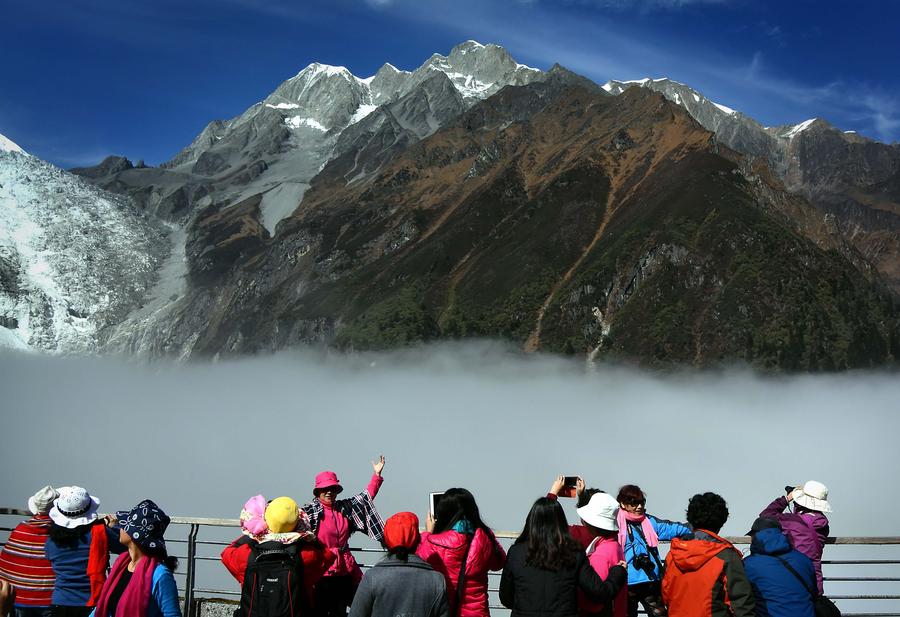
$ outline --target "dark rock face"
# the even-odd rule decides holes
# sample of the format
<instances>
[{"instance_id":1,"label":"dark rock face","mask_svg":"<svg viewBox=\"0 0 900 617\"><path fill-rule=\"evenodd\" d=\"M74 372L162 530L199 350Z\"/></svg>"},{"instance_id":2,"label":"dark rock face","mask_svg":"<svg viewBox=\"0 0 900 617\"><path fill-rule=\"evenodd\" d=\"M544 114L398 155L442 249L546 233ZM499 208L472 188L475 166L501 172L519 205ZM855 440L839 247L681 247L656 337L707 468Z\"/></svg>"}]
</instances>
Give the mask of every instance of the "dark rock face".
<instances>
[{"instance_id":1,"label":"dark rock face","mask_svg":"<svg viewBox=\"0 0 900 617\"><path fill-rule=\"evenodd\" d=\"M72 168L70 172L91 180L97 179L131 169L134 167L131 162L127 158L119 156L107 156L98 166L90 167Z\"/></svg>"},{"instance_id":2,"label":"dark rock face","mask_svg":"<svg viewBox=\"0 0 900 617\"><path fill-rule=\"evenodd\" d=\"M605 86L611 93L618 94L638 85L658 92L682 107L704 127L714 132L718 141L743 154L764 160L789 190L806 198L823 213L832 217L838 229L877 269L896 292L900 295L900 239L897 234L900 212L900 146L878 143L855 134L841 132L822 120L811 120L796 126L765 128L753 119L713 103L685 85L665 79L630 83L610 82Z\"/></svg>"}]
</instances>

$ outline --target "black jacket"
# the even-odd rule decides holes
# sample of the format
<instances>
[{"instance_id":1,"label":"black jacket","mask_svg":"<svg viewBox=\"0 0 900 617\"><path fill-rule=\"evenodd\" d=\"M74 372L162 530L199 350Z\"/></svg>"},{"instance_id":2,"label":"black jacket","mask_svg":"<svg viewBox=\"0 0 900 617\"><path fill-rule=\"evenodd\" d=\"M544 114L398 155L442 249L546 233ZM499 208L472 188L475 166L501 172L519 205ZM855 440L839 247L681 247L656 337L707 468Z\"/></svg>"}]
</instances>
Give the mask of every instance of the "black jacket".
<instances>
[{"instance_id":1,"label":"black jacket","mask_svg":"<svg viewBox=\"0 0 900 617\"><path fill-rule=\"evenodd\" d=\"M525 564L528 548L525 543L513 545L509 550L506 564L502 574L499 591L502 604L511 610L511 617L573 617L578 613L577 596L578 587L598 601L611 602L621 588L628 583L626 569L619 566L612 567L605 581L599 577L590 565L584 553L579 550L574 568L557 571L544 570Z\"/></svg>"}]
</instances>

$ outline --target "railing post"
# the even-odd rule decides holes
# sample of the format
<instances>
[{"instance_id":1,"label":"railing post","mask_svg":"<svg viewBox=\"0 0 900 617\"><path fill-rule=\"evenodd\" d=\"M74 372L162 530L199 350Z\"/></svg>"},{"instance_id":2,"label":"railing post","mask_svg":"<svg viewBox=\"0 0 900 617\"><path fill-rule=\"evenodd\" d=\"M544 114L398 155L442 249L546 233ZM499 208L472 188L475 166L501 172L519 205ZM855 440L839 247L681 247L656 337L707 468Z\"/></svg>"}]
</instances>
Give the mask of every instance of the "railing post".
<instances>
[{"instance_id":1,"label":"railing post","mask_svg":"<svg viewBox=\"0 0 900 617\"><path fill-rule=\"evenodd\" d=\"M185 604L183 614L188 617L193 617L193 601L196 572L196 540L199 529L199 524L191 523L187 541L187 563L184 599Z\"/></svg>"}]
</instances>

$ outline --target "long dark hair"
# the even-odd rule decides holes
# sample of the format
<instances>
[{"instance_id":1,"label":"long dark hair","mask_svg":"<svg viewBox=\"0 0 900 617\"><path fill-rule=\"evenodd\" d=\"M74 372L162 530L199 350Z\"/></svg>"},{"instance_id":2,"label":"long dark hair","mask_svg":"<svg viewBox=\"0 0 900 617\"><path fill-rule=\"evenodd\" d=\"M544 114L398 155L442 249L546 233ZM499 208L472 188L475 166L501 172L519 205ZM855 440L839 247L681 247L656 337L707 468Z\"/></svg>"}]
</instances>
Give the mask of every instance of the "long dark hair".
<instances>
[{"instance_id":1,"label":"long dark hair","mask_svg":"<svg viewBox=\"0 0 900 617\"><path fill-rule=\"evenodd\" d=\"M536 500L525 521L525 528L515 543L527 543L528 551L525 563L534 567L546 570L557 571L575 567L577 556L581 549L579 544L569 535L568 526L562 506L557 501L543 497Z\"/></svg>"},{"instance_id":2,"label":"long dark hair","mask_svg":"<svg viewBox=\"0 0 900 617\"><path fill-rule=\"evenodd\" d=\"M471 492L463 488L451 488L444 493L437 505L435 515L435 526L434 533L439 533L449 530L459 521L464 519L468 521L475 530L480 529L487 533L489 537L493 537L493 533L481 518L479 510L474 497Z\"/></svg>"},{"instance_id":3,"label":"long dark hair","mask_svg":"<svg viewBox=\"0 0 900 617\"><path fill-rule=\"evenodd\" d=\"M174 556L169 556L166 549L149 549L144 547L140 547L145 556L159 560L162 564L172 572L176 571L178 564L178 558Z\"/></svg>"},{"instance_id":4,"label":"long dark hair","mask_svg":"<svg viewBox=\"0 0 900 617\"><path fill-rule=\"evenodd\" d=\"M81 540L90 533L92 527L96 524L102 524L97 521L92 522L72 528L67 528L52 522L48 531L49 537L55 544L61 548L71 548L76 547Z\"/></svg>"}]
</instances>

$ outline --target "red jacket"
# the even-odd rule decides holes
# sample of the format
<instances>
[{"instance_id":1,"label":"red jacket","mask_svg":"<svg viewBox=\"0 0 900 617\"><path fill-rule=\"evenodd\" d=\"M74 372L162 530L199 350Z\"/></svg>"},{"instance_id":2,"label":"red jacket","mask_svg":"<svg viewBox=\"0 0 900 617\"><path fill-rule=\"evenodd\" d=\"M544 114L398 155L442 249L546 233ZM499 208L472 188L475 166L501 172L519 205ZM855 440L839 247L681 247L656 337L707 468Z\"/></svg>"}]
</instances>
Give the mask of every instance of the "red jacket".
<instances>
[{"instance_id":1,"label":"red jacket","mask_svg":"<svg viewBox=\"0 0 900 617\"><path fill-rule=\"evenodd\" d=\"M506 561L506 553L497 540L479 528L472 537L452 530L436 534L423 532L416 554L444 576L447 586L448 599L452 614L457 602L457 582L459 578L461 561L470 537L471 543L466 563L465 582L462 604L458 613L459 617L485 617L489 616L488 599L488 571L497 571L502 569Z\"/></svg>"},{"instance_id":2,"label":"red jacket","mask_svg":"<svg viewBox=\"0 0 900 617\"><path fill-rule=\"evenodd\" d=\"M730 543L714 533L697 529L693 540L673 539L666 561L666 569L662 584L662 595L671 615L683 617L755 617L755 605L753 591L744 571L741 553Z\"/></svg>"},{"instance_id":3,"label":"red jacket","mask_svg":"<svg viewBox=\"0 0 900 617\"><path fill-rule=\"evenodd\" d=\"M315 585L332 564L335 558L334 554L326 550L320 542L302 542L300 546L300 553L303 563L304 585L311 606L314 599L313 589ZM221 556L221 562L242 587L251 549L251 545L254 541L243 535L222 551Z\"/></svg>"}]
</instances>

